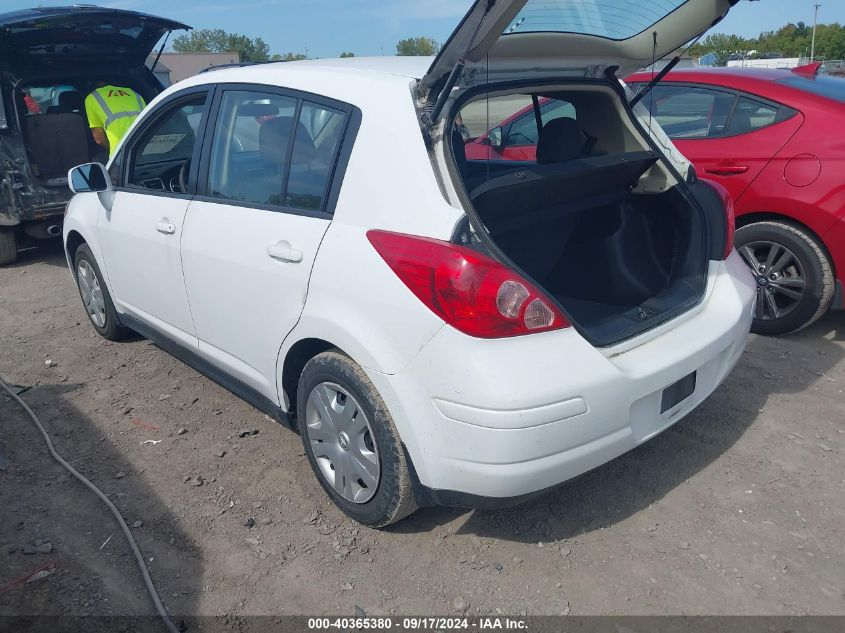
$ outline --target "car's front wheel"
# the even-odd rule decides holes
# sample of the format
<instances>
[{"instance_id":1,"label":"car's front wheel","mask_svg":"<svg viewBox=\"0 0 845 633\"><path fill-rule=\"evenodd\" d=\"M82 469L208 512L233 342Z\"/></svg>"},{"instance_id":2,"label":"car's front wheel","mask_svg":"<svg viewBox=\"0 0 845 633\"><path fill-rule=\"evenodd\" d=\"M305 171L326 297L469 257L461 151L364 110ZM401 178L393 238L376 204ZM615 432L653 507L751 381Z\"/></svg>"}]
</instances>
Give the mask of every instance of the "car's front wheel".
<instances>
[{"instance_id":1,"label":"car's front wheel","mask_svg":"<svg viewBox=\"0 0 845 633\"><path fill-rule=\"evenodd\" d=\"M382 527L398 521L416 509L406 456L391 417L382 399L364 371L349 358L338 350L330 350L316 356L306 364L299 381L297 393L297 414L300 433L307 457L320 483L335 504L345 513L358 522L373 527Z\"/></svg>"},{"instance_id":2,"label":"car's front wheel","mask_svg":"<svg viewBox=\"0 0 845 633\"><path fill-rule=\"evenodd\" d=\"M91 323L99 334L108 340L119 340L125 337L127 331L120 323L111 298L93 254L87 244L83 244L77 249L74 260L74 270L77 283L83 305Z\"/></svg>"},{"instance_id":3,"label":"car's front wheel","mask_svg":"<svg viewBox=\"0 0 845 633\"><path fill-rule=\"evenodd\" d=\"M737 230L735 239L736 249L754 274L757 284L757 298L752 332L765 335L781 335L799 330L813 323L827 311L832 301L834 290L834 277L829 258L817 240L802 228L786 222L764 221L747 225Z\"/></svg>"}]
</instances>

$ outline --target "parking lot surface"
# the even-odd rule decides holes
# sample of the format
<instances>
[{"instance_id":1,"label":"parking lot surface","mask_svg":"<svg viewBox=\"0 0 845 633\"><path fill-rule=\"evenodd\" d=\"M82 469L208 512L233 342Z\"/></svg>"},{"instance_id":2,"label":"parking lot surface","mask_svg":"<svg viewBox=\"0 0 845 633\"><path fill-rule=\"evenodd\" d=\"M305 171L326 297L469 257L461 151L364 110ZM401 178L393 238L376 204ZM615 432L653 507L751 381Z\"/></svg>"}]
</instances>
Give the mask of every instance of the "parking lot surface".
<instances>
[{"instance_id":1,"label":"parking lot surface","mask_svg":"<svg viewBox=\"0 0 845 633\"><path fill-rule=\"evenodd\" d=\"M710 399L679 424L647 444L529 504L497 513L427 508L384 532L372 531L350 522L328 501L311 472L297 436L142 338L114 344L99 338L89 324L59 247L22 252L18 265L0 269L0 376L27 389L22 394L48 428L60 453L115 501L133 530L165 603L174 614L355 614L357 605L369 615L386 614L845 614L845 359L845 313L830 314L807 330L784 339L753 337L739 366ZM50 574L0 592L0 614L146 614L154 611L116 523L102 504L53 462L34 426L11 399L0 396L0 521L0 588L44 565Z\"/></svg>"}]
</instances>

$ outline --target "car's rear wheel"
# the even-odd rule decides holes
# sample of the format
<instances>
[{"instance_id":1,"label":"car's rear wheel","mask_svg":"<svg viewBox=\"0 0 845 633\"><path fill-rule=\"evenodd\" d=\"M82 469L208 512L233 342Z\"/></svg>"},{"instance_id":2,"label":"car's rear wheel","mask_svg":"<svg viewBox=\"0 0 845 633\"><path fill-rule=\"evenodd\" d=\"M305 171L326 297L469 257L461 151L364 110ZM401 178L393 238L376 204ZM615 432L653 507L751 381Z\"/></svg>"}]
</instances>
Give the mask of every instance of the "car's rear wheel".
<instances>
[{"instance_id":1,"label":"car's rear wheel","mask_svg":"<svg viewBox=\"0 0 845 633\"><path fill-rule=\"evenodd\" d=\"M399 437L385 404L364 371L339 350L330 350L316 356L307 363L300 378L297 393L297 412L299 429L307 457L320 483L335 504L345 513L356 521L372 527L382 527L398 521L416 509L406 457Z\"/></svg>"},{"instance_id":2,"label":"car's rear wheel","mask_svg":"<svg viewBox=\"0 0 845 633\"><path fill-rule=\"evenodd\" d=\"M87 244L83 244L76 250L74 270L77 283L83 305L91 323L97 332L106 339L113 340L120 340L126 336L127 331L119 322L116 311L95 259Z\"/></svg>"},{"instance_id":3,"label":"car's rear wheel","mask_svg":"<svg viewBox=\"0 0 845 633\"><path fill-rule=\"evenodd\" d=\"M0 266L14 263L17 259L17 242L14 229L0 229Z\"/></svg>"},{"instance_id":4,"label":"car's rear wheel","mask_svg":"<svg viewBox=\"0 0 845 633\"><path fill-rule=\"evenodd\" d=\"M754 275L757 282L757 300L752 332L767 335L782 335L799 330L813 323L827 311L832 301L834 289L834 278L830 261L822 246L802 228L785 222L764 221L747 225L737 230L735 243L737 249Z\"/></svg>"}]
</instances>

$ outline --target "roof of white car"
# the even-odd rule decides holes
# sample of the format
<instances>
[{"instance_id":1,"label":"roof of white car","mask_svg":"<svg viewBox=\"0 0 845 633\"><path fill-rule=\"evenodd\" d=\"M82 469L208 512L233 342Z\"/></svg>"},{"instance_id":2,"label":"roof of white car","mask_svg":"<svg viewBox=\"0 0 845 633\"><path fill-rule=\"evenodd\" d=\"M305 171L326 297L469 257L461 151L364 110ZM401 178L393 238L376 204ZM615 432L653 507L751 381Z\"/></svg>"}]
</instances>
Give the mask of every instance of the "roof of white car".
<instances>
[{"instance_id":1,"label":"roof of white car","mask_svg":"<svg viewBox=\"0 0 845 633\"><path fill-rule=\"evenodd\" d=\"M374 102L384 101L387 94L409 94L408 87L410 83L424 76L432 61L432 57L385 57L305 60L294 62L282 62L218 68L201 73L173 85L160 96L164 97L192 86L224 83L259 84L283 87L317 94L361 107L371 107Z\"/></svg>"},{"instance_id":2,"label":"roof of white car","mask_svg":"<svg viewBox=\"0 0 845 633\"><path fill-rule=\"evenodd\" d=\"M433 61L433 57L402 56L383 56L379 57L358 57L308 60L296 62L286 62L298 66L335 68L342 70L366 71L396 75L409 78L420 79L426 72Z\"/></svg>"},{"instance_id":3,"label":"roof of white car","mask_svg":"<svg viewBox=\"0 0 845 633\"><path fill-rule=\"evenodd\" d=\"M212 69L197 76L189 83L211 83L236 80L246 82L256 81L263 82L282 75L289 76L305 73L336 74L365 76L369 80L383 80L390 81L398 79L405 83L410 79L418 79L423 76L431 64L433 57L385 56L383 57L358 57L338 59L320 59L286 62L267 63Z\"/></svg>"}]
</instances>

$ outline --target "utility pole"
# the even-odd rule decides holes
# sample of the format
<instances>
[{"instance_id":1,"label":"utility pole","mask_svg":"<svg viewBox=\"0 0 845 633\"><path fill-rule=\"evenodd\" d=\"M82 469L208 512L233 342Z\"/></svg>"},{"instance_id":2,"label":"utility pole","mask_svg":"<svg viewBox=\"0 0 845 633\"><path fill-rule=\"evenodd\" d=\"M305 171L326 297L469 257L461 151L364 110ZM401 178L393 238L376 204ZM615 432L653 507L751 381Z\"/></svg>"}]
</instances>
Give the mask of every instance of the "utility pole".
<instances>
[{"instance_id":1,"label":"utility pole","mask_svg":"<svg viewBox=\"0 0 845 633\"><path fill-rule=\"evenodd\" d=\"M817 25L819 8L823 5L820 4L814 4L815 10L813 27L812 40L810 58L810 63L814 62L815 52L816 30Z\"/></svg>"}]
</instances>

